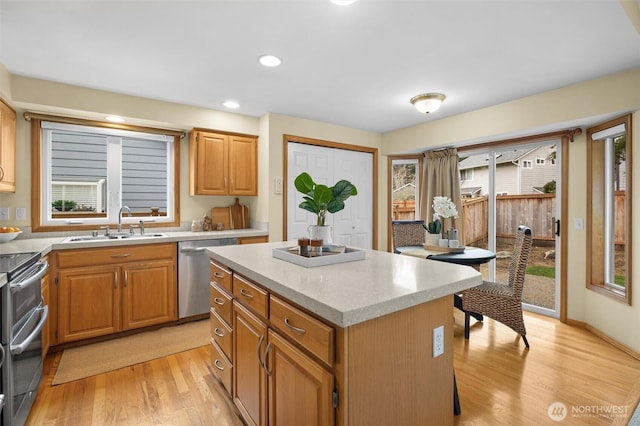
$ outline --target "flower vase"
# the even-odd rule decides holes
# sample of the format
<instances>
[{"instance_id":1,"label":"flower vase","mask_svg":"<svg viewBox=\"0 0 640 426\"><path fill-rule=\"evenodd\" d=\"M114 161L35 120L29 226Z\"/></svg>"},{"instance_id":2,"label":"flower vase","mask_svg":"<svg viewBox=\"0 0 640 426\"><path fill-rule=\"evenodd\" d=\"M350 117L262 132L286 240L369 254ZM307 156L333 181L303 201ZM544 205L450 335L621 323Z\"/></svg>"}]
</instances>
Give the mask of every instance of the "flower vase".
<instances>
[{"instance_id":1,"label":"flower vase","mask_svg":"<svg viewBox=\"0 0 640 426\"><path fill-rule=\"evenodd\" d=\"M332 227L329 225L311 225L307 228L310 240L317 240L319 239L323 240L323 245L322 247L323 251L329 251L331 247L332 243Z\"/></svg>"},{"instance_id":2,"label":"flower vase","mask_svg":"<svg viewBox=\"0 0 640 426\"><path fill-rule=\"evenodd\" d=\"M428 232L426 232L425 237L425 245L435 247L439 246L438 245L438 241L441 237L441 235L439 234L432 234Z\"/></svg>"}]
</instances>

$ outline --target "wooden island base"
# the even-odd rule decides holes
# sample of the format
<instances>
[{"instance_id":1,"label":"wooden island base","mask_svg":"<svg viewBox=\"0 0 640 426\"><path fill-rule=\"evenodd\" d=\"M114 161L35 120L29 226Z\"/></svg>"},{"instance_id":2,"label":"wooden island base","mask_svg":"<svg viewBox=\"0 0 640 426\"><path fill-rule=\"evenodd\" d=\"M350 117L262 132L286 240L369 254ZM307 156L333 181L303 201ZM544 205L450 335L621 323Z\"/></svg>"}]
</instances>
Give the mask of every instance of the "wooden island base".
<instances>
[{"instance_id":1,"label":"wooden island base","mask_svg":"<svg viewBox=\"0 0 640 426\"><path fill-rule=\"evenodd\" d=\"M413 425L426 424L453 425L453 295L435 300L345 328L336 328L336 361L335 366L336 384L341 399L336 414L336 425ZM444 354L433 359L432 337L433 329L444 324L445 331Z\"/></svg>"}]
</instances>

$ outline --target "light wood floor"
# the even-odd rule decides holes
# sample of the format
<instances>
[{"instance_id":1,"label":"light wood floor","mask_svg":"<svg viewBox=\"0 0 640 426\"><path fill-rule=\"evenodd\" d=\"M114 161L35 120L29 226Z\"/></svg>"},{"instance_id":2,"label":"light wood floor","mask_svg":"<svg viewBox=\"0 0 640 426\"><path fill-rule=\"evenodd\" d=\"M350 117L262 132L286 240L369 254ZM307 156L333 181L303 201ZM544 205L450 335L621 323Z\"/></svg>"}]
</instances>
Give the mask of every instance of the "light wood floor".
<instances>
[{"instance_id":1,"label":"light wood floor","mask_svg":"<svg viewBox=\"0 0 640 426\"><path fill-rule=\"evenodd\" d=\"M585 425L626 424L640 397L640 362L625 354L586 330L562 324L556 320L533 314L526 314L525 321L531 348L528 352L519 338L509 329L488 319L482 324L472 324L471 338L467 342L463 337L463 316L456 311L454 347L454 361L462 412L455 420L455 425ZM52 387L51 383L60 354L49 355L45 363L45 377L26 425L42 425L242 425L232 404L212 375L208 346L78 381ZM551 420L548 413L549 404L563 402L568 410L567 418L559 423ZM625 417L608 417L590 413L614 409L627 412Z\"/></svg>"}]
</instances>

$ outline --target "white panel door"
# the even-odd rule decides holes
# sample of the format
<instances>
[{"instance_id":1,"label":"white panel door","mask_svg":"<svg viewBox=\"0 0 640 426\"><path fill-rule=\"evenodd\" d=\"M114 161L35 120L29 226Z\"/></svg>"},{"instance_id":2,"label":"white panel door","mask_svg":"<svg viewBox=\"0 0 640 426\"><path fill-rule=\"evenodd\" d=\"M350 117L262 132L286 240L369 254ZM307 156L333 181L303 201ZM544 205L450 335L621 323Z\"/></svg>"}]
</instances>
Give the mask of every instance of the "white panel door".
<instances>
[{"instance_id":1,"label":"white panel door","mask_svg":"<svg viewBox=\"0 0 640 426\"><path fill-rule=\"evenodd\" d=\"M316 223L316 216L301 209L297 206L302 202L302 195L295 189L294 180L300 173L305 171L311 175L315 182L331 186L341 179L346 179L353 183L358 189L358 196L347 199L345 209L335 214L328 214L325 223L333 227L333 239L335 243L364 248L372 248L372 243L373 157L372 153L367 153L289 142L288 147L287 198L287 234L289 241L302 236L308 236L307 227Z\"/></svg>"}]
</instances>

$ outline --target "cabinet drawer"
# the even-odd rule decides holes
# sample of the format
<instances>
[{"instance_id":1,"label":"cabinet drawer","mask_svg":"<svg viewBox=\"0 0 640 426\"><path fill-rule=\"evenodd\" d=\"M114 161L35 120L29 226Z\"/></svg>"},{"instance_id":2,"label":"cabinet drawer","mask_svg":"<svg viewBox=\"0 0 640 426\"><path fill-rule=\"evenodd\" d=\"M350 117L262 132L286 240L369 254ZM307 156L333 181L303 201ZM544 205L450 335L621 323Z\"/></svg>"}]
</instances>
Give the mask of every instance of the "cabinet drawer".
<instances>
[{"instance_id":1,"label":"cabinet drawer","mask_svg":"<svg viewBox=\"0 0 640 426\"><path fill-rule=\"evenodd\" d=\"M125 245L115 247L97 248L91 248L80 250L63 250L57 251L57 268L66 268L97 265L102 265L119 264L123 263L171 258L175 258L177 249L175 243L166 243L164 244L152 244L131 246Z\"/></svg>"},{"instance_id":2,"label":"cabinet drawer","mask_svg":"<svg viewBox=\"0 0 640 426\"><path fill-rule=\"evenodd\" d=\"M232 366L213 339L211 339L211 354L213 366L213 372L222 383L226 389L231 395L232 377Z\"/></svg>"},{"instance_id":3,"label":"cabinet drawer","mask_svg":"<svg viewBox=\"0 0 640 426\"><path fill-rule=\"evenodd\" d=\"M270 312L269 319L271 323L281 331L315 355L329 366L333 366L334 356L334 329L315 318L303 312L297 308L272 295L270 298Z\"/></svg>"},{"instance_id":4,"label":"cabinet drawer","mask_svg":"<svg viewBox=\"0 0 640 426\"><path fill-rule=\"evenodd\" d=\"M264 318L267 319L268 293L240 276L233 274L233 293L237 300L244 305L249 307Z\"/></svg>"},{"instance_id":5,"label":"cabinet drawer","mask_svg":"<svg viewBox=\"0 0 640 426\"><path fill-rule=\"evenodd\" d=\"M213 261L210 261L210 280L215 283L220 287L225 288L230 294L232 291L232 272Z\"/></svg>"},{"instance_id":6,"label":"cabinet drawer","mask_svg":"<svg viewBox=\"0 0 640 426\"><path fill-rule=\"evenodd\" d=\"M211 306L219 315L229 326L232 322L232 298L224 291L212 283L210 286L210 302Z\"/></svg>"},{"instance_id":7,"label":"cabinet drawer","mask_svg":"<svg viewBox=\"0 0 640 426\"><path fill-rule=\"evenodd\" d=\"M216 313L214 309L211 309L210 320L211 332L211 336L230 361L232 358L231 354L232 346L232 328Z\"/></svg>"}]
</instances>

